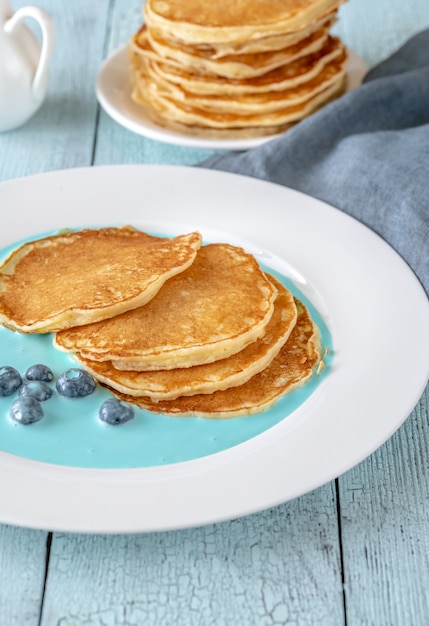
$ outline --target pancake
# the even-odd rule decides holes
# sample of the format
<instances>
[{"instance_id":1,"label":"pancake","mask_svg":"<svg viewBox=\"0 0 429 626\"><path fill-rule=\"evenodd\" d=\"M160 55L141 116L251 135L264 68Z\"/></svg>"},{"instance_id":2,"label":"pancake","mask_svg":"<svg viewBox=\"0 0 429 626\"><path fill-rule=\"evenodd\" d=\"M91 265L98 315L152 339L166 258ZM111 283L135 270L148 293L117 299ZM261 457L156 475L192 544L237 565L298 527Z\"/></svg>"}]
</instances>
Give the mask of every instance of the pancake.
<instances>
[{"instance_id":1,"label":"pancake","mask_svg":"<svg viewBox=\"0 0 429 626\"><path fill-rule=\"evenodd\" d=\"M273 135L286 130L344 92L347 54L344 44L328 33L336 20L341 0L240 0L226 6L204 0L147 0L144 6L144 24L131 38L128 45L132 100L142 108L142 114L155 124L178 133L213 139L244 138Z\"/></svg>"},{"instance_id":2,"label":"pancake","mask_svg":"<svg viewBox=\"0 0 429 626\"><path fill-rule=\"evenodd\" d=\"M173 98L169 95L160 94L157 90L143 81L134 91L134 100L150 107L159 123L167 127L172 124L181 124L184 129L187 125L192 133L196 126L197 134L200 129L237 129L244 128L253 130L255 134L267 134L268 129L277 131L302 119L342 93L345 88L345 67L340 63L337 67L330 68L331 77L325 81L324 88L304 101L294 105L281 107L275 110L264 113L263 106L258 113L250 114L243 114L225 111L221 112L204 110Z\"/></svg>"},{"instance_id":3,"label":"pancake","mask_svg":"<svg viewBox=\"0 0 429 626\"><path fill-rule=\"evenodd\" d=\"M326 90L344 74L344 69L347 57L345 51L323 67L314 78L293 87L280 90L261 91L254 93L237 95L232 99L229 94L215 95L206 95L194 94L187 91L177 84L172 84L164 79L158 77L153 81L154 89L149 95L160 100L168 98L181 107L185 101L187 106L207 114L212 112L222 114L236 114L241 116L253 114L260 114L261 110L266 118L272 111L284 110L288 107L297 106L307 102Z\"/></svg>"},{"instance_id":4,"label":"pancake","mask_svg":"<svg viewBox=\"0 0 429 626\"><path fill-rule=\"evenodd\" d=\"M333 26L337 18L337 11L334 9L319 19L307 25L306 27L299 30L277 33L273 35L260 38L236 42L232 41L225 43L192 45L188 44L189 50L201 50L210 53L212 59L220 59L226 56L232 55L257 53L269 51L280 50L293 45L304 39L317 30L321 28L329 28ZM173 38L171 42L173 46L179 43L177 39ZM156 32L156 28L151 30Z\"/></svg>"},{"instance_id":5,"label":"pancake","mask_svg":"<svg viewBox=\"0 0 429 626\"><path fill-rule=\"evenodd\" d=\"M240 0L227 5L209 0L148 0L143 7L145 21L169 36L190 44L215 44L246 41L259 39L279 33L300 30L337 8L343 2L336 0Z\"/></svg>"},{"instance_id":6,"label":"pancake","mask_svg":"<svg viewBox=\"0 0 429 626\"><path fill-rule=\"evenodd\" d=\"M100 382L108 385L118 391L138 397L147 396L154 400L174 399L180 396L208 393L243 384L253 376L266 368L287 340L296 322L297 312L293 297L287 289L273 277L269 276L270 281L274 283L278 290L278 294L274 304L274 312L265 330L264 335L236 354L209 364L177 369L146 372L122 371L115 369L110 361L100 362L91 361L76 355L77 361Z\"/></svg>"},{"instance_id":7,"label":"pancake","mask_svg":"<svg viewBox=\"0 0 429 626\"><path fill-rule=\"evenodd\" d=\"M313 54L307 55L255 78L236 80L232 81L224 77L200 73L193 73L190 68L178 67L166 62L147 61L142 68L136 67L136 71L141 71L153 80L162 79L171 85L177 85L186 91L196 95L221 95L238 96L256 93L269 93L286 89L291 89L316 77L327 64L344 54L344 47L337 37L329 36L323 48Z\"/></svg>"},{"instance_id":8,"label":"pancake","mask_svg":"<svg viewBox=\"0 0 429 626\"><path fill-rule=\"evenodd\" d=\"M150 109L145 109L145 113L146 117L159 126L183 134L200 138L217 140L222 139L248 139L254 137L266 137L281 133L293 126L295 122L286 123L275 125L260 126L238 127L233 126L221 128L212 128L200 125L181 123L176 120L167 120L163 118L154 111Z\"/></svg>"},{"instance_id":9,"label":"pancake","mask_svg":"<svg viewBox=\"0 0 429 626\"><path fill-rule=\"evenodd\" d=\"M110 390L122 400L154 412L177 416L198 416L215 419L242 416L259 413L273 406L281 397L305 384L316 372L321 362L322 354L319 330L312 320L306 307L300 302L296 301L298 313L297 321L287 341L269 366L242 385L213 393L179 397L173 400L155 401L148 398L137 397Z\"/></svg>"},{"instance_id":10,"label":"pancake","mask_svg":"<svg viewBox=\"0 0 429 626\"><path fill-rule=\"evenodd\" d=\"M316 52L322 48L326 41L327 35L327 28L321 28L302 40L281 50L267 51L259 53L251 53L225 56L219 59L212 59L207 52L195 50L191 52L182 45L173 47L159 36L156 38L144 25L141 30L133 39L133 51L153 60L165 60L177 67L187 67L195 71L235 79L253 78L264 74L308 54Z\"/></svg>"},{"instance_id":11,"label":"pancake","mask_svg":"<svg viewBox=\"0 0 429 626\"><path fill-rule=\"evenodd\" d=\"M116 228L86 229L47 237L23 244L8 257L0 267L0 323L13 330L26 333L45 333L103 320L147 303L158 291L166 281L191 265L201 244L201 235L196 232L171 239L154 237L130 227Z\"/></svg>"},{"instance_id":12,"label":"pancake","mask_svg":"<svg viewBox=\"0 0 429 626\"><path fill-rule=\"evenodd\" d=\"M85 358L96 361L112 361L115 368L134 371L168 369L198 365L215 361L235 354L263 335L266 327L273 313L277 289L267 278L252 255L247 253L241 248L226 244L209 244L200 249L192 265L185 271L167 281L155 297L144 306L100 323L74 328L57 333L53 343L60 349L81 354Z\"/></svg>"}]
</instances>

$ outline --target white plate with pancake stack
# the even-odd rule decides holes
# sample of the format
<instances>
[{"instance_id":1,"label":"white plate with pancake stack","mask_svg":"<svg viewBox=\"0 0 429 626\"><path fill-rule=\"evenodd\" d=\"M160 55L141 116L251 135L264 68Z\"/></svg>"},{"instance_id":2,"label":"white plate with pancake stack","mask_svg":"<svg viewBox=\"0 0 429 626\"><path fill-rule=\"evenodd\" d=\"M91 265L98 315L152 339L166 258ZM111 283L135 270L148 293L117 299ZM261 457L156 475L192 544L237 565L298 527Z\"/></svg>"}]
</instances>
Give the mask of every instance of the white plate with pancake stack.
<instances>
[{"instance_id":1,"label":"white plate with pancake stack","mask_svg":"<svg viewBox=\"0 0 429 626\"><path fill-rule=\"evenodd\" d=\"M228 149L245 149L258 145L283 132L328 102L360 84L366 69L365 63L330 32L337 18L338 3L331 0L309 0L297 11L293 3L268 3L264 0L233 5L231 11L219 10L219 3L160 2L149 0L144 6L144 24L131 38L127 45L113 53L101 66L97 79L96 89L99 102L111 117L130 130L154 139L185 146Z\"/></svg>"}]
</instances>

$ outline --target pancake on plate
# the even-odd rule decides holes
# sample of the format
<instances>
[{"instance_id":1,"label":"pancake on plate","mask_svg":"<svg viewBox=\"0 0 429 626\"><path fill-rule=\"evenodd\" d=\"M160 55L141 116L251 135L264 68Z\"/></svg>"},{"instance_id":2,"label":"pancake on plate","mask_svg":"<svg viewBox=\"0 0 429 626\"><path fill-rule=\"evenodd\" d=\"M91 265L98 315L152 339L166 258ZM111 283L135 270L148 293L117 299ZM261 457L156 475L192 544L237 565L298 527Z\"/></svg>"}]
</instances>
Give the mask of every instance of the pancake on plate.
<instances>
[{"instance_id":1,"label":"pancake on plate","mask_svg":"<svg viewBox=\"0 0 429 626\"><path fill-rule=\"evenodd\" d=\"M234 355L211 363L184 368L154 371L123 371L116 369L110 361L96 362L76 355L77 361L99 381L121 392L135 396L147 396L154 400L174 399L179 396L209 393L242 384L269 365L287 340L296 322L297 311L293 296L283 285L270 275L269 280L274 283L278 290L278 294L274 304L274 312L262 336Z\"/></svg>"},{"instance_id":2,"label":"pancake on plate","mask_svg":"<svg viewBox=\"0 0 429 626\"><path fill-rule=\"evenodd\" d=\"M322 352L319 329L312 320L306 307L296 299L298 314L296 323L288 339L278 354L265 369L251 378L244 384L213 393L179 397L173 400L154 401L146 397L135 397L112 390L121 400L133 403L144 409L174 416L199 416L209 418L229 418L259 413L273 406L281 397L305 384L316 373L322 358Z\"/></svg>"},{"instance_id":3,"label":"pancake on plate","mask_svg":"<svg viewBox=\"0 0 429 626\"><path fill-rule=\"evenodd\" d=\"M23 244L10 255L0 267L0 323L13 330L26 333L45 333L104 320L140 306L152 299L166 281L187 268L192 264L201 245L201 235L195 232L170 239L155 237L129 227L115 228L87 229L50 236Z\"/></svg>"},{"instance_id":4,"label":"pancake on plate","mask_svg":"<svg viewBox=\"0 0 429 626\"><path fill-rule=\"evenodd\" d=\"M186 44L189 50L209 53L212 59L221 58L236 54L250 54L284 49L297 43L321 28L331 28L336 21L336 7L316 21L310 23L305 28L293 31L276 33L257 38L218 43L212 45L208 44ZM174 36L170 36L169 40L175 43L183 43ZM158 32L156 28L151 28L152 32L156 33Z\"/></svg>"},{"instance_id":5,"label":"pancake on plate","mask_svg":"<svg viewBox=\"0 0 429 626\"><path fill-rule=\"evenodd\" d=\"M215 44L257 40L276 34L294 32L304 30L323 16L336 9L342 2L338 0L246 0L225 4L208 0L148 0L143 8L146 23L160 30L168 37L175 38L190 45L199 44Z\"/></svg>"},{"instance_id":6,"label":"pancake on plate","mask_svg":"<svg viewBox=\"0 0 429 626\"><path fill-rule=\"evenodd\" d=\"M253 256L236 246L218 243L201 247L192 265L186 270L166 282L155 297L145 305L102 322L65 330L56 334L54 344L60 349L80 354L86 359L97 361L112 361L115 368L134 371L168 369L198 365L215 361L235 354L263 335L273 313L277 289L268 279Z\"/></svg>"},{"instance_id":7,"label":"pancake on plate","mask_svg":"<svg viewBox=\"0 0 429 626\"><path fill-rule=\"evenodd\" d=\"M226 6L206 0L202 2L183 0L148 0L144 6L145 23L132 37L129 43L130 70L133 100L142 108L142 113L158 125L187 134L204 137L251 137L269 135L285 130L344 92L346 85L347 52L341 41L329 33L337 18L337 11L341 2L329 0L243 0Z\"/></svg>"},{"instance_id":8,"label":"pancake on plate","mask_svg":"<svg viewBox=\"0 0 429 626\"><path fill-rule=\"evenodd\" d=\"M220 76L206 75L199 73L192 74L184 68L165 62L161 62L147 59L144 64L144 75L148 74L156 83L157 79L162 87L171 90L176 85L186 92L196 95L207 95L224 97L234 95L234 97L245 96L252 94L269 94L273 92L293 88L316 77L327 64L344 54L344 47L338 38L329 35L323 47L319 50L259 76L231 81L227 78Z\"/></svg>"},{"instance_id":9,"label":"pancake on plate","mask_svg":"<svg viewBox=\"0 0 429 626\"><path fill-rule=\"evenodd\" d=\"M170 118L182 123L186 122L204 125L210 127L229 128L231 122L242 127L270 126L292 122L302 118L306 113L314 110L339 90L343 88L345 73L346 56L344 54L326 65L316 77L291 89L272 91L269 95L265 92L253 93L232 98L216 95L191 95L176 84L167 87L163 79L157 79L148 85L143 80L140 93L147 88L143 98L152 104L153 108L159 112L168 114Z\"/></svg>"},{"instance_id":10,"label":"pancake on plate","mask_svg":"<svg viewBox=\"0 0 429 626\"><path fill-rule=\"evenodd\" d=\"M206 75L212 75L235 79L255 78L302 57L320 50L325 44L328 34L325 26L321 28L300 41L281 50L265 51L266 52L229 55L221 58L212 59L206 51L188 51L184 45L177 44L174 48L159 36L152 35L148 28L145 25L133 39L133 49L137 54L141 53L143 57L156 61L160 59L177 67L192 68L193 73L200 73Z\"/></svg>"}]
</instances>

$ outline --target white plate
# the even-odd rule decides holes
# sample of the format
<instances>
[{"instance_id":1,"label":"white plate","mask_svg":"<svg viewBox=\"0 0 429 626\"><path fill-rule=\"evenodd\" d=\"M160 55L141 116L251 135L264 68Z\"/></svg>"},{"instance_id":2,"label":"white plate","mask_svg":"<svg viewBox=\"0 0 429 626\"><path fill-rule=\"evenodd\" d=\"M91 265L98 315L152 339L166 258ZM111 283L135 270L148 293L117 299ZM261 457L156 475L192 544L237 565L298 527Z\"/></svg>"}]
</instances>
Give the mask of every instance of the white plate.
<instances>
[{"instance_id":1,"label":"white plate","mask_svg":"<svg viewBox=\"0 0 429 626\"><path fill-rule=\"evenodd\" d=\"M424 389L428 377L429 301L415 276L397 254L376 235L355 220L321 202L287 188L249 178L196 168L157 166L110 166L67 170L20 179L0 185L0 205L8 216L0 232L0 248L25 237L58 228L118 223L118 219L149 230L174 234L198 228L207 240L228 241L243 245L269 265L283 264L283 270L316 305L332 333L334 352L331 370L309 399L285 420L256 437L227 450L192 461L151 468L112 470L86 469L45 464L0 452L0 520L5 523L40 528L102 533L164 530L201 525L248 514L282 503L322 485L357 464L390 437L410 413ZM400 332L406 319L406 333Z\"/></svg>"},{"instance_id":2,"label":"white plate","mask_svg":"<svg viewBox=\"0 0 429 626\"><path fill-rule=\"evenodd\" d=\"M121 125L135 133L160 141L172 144L197 148L236 150L243 150L260 145L274 138L276 135L244 139L212 139L196 137L164 128L153 122L145 112L143 108L138 106L131 98L131 90L128 55L125 47L121 47L105 60L100 67L96 82L96 91L99 102L108 115ZM349 58L347 74L348 79L347 90L351 90L360 84L367 70L365 62L353 51L349 51Z\"/></svg>"}]
</instances>

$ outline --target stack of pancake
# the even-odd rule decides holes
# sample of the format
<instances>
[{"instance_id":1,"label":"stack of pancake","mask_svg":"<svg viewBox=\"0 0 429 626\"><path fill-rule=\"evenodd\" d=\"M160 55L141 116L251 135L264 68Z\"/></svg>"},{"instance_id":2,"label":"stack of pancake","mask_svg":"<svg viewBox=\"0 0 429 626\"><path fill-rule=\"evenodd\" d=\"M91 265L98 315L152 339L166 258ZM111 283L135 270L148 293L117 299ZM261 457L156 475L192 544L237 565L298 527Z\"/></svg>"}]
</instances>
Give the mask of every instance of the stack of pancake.
<instances>
[{"instance_id":1,"label":"stack of pancake","mask_svg":"<svg viewBox=\"0 0 429 626\"><path fill-rule=\"evenodd\" d=\"M305 307L276 279L262 270L253 256L238 247L223 243L201 245L201 236L196 232L170 239L154 237L129 227L123 227L65 233L26 244L17 249L0 267L0 323L19 332L54 332L54 346L73 354L75 359L101 383L122 399L152 411L176 415L194 415L217 418L251 414L267 409L281 396L306 382L322 363L319 331Z\"/></svg>"},{"instance_id":2,"label":"stack of pancake","mask_svg":"<svg viewBox=\"0 0 429 626\"><path fill-rule=\"evenodd\" d=\"M347 53L340 40L329 33L342 0L243 0L226 5L208 0L147 0L143 7L144 24L132 38L129 47L131 74L133 86L132 96L158 124L194 135L230 137L269 135L286 129L344 91Z\"/></svg>"}]
</instances>

